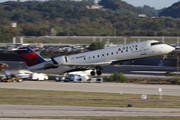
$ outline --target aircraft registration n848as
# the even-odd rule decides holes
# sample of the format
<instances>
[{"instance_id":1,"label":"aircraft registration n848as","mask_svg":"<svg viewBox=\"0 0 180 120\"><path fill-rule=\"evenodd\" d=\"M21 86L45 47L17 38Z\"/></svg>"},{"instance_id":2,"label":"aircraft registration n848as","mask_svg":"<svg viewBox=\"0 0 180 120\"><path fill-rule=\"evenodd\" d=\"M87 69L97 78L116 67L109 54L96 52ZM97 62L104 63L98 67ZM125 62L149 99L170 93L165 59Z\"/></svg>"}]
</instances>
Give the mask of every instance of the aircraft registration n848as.
<instances>
[{"instance_id":1,"label":"aircraft registration n848as","mask_svg":"<svg viewBox=\"0 0 180 120\"><path fill-rule=\"evenodd\" d=\"M33 72L46 73L62 74L75 71L92 70L91 73L92 76L96 75L101 75L104 66L107 66L116 64L127 61L133 61L133 60L145 58L154 56L165 55L176 49L173 47L155 40L148 40L146 41L145 41L134 43L113 47L82 53L71 55L66 55L54 57L51 57L51 60L47 61L36 53L31 49L28 47L22 47L16 50L16 51L23 60L27 65L29 69Z\"/></svg>"}]
</instances>

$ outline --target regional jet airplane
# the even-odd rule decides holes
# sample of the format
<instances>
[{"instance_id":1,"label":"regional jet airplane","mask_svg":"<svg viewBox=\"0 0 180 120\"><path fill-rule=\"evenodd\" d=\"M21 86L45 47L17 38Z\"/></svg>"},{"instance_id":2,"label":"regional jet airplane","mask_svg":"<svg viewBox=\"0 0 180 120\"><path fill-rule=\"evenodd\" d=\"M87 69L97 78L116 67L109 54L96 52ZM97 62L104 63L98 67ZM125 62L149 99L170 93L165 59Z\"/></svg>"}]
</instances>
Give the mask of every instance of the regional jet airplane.
<instances>
[{"instance_id":1,"label":"regional jet airplane","mask_svg":"<svg viewBox=\"0 0 180 120\"><path fill-rule=\"evenodd\" d=\"M103 67L116 64L127 61L133 61L137 59L140 59L149 57L162 55L162 56L171 52L175 49L175 48L168 45L155 40L149 40L140 42L136 43L133 43L125 45L113 47L82 53L71 55L66 55L55 57L51 57L51 60L47 61L37 54L31 49L28 47L22 47L17 50L16 51L23 60L27 65L28 67L32 72L47 73L61 74L75 71L92 70L90 75L94 76L95 74L100 75L102 74Z\"/></svg>"}]
</instances>

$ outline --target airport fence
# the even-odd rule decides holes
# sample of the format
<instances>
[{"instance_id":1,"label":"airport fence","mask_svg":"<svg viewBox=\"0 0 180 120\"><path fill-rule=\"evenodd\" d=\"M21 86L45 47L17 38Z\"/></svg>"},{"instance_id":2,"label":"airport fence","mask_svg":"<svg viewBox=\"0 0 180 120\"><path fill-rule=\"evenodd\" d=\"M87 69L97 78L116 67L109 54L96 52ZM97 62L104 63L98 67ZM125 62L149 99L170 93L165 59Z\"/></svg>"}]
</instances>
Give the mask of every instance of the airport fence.
<instances>
[{"instance_id":1,"label":"airport fence","mask_svg":"<svg viewBox=\"0 0 180 120\"><path fill-rule=\"evenodd\" d=\"M91 44L93 42L104 42L104 43L120 45L136 42L138 42L148 40L157 40L167 44L179 44L180 38L180 37L164 37L166 36L161 37L151 36L153 37L145 36L129 36L125 37L119 36L80 36L76 37L72 36L73 37L63 36L56 36L52 37L53 36L49 37L32 37L24 38L24 43L35 44L39 43L48 44L52 44L56 45L61 44L81 44L79 45L86 44Z\"/></svg>"}]
</instances>

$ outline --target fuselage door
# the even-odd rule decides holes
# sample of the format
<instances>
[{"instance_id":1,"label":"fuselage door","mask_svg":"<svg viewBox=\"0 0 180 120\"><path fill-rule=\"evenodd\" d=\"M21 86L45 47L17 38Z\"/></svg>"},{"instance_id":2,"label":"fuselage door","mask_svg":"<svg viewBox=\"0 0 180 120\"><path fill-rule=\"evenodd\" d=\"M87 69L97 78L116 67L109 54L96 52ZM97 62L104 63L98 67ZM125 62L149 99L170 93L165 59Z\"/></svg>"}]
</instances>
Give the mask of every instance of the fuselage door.
<instances>
[{"instance_id":1,"label":"fuselage door","mask_svg":"<svg viewBox=\"0 0 180 120\"><path fill-rule=\"evenodd\" d=\"M142 55L146 55L146 52L145 45L142 45L140 49L141 50L140 54Z\"/></svg>"},{"instance_id":2,"label":"fuselage door","mask_svg":"<svg viewBox=\"0 0 180 120\"><path fill-rule=\"evenodd\" d=\"M67 64L68 60L67 56L65 56L65 57L65 61Z\"/></svg>"}]
</instances>

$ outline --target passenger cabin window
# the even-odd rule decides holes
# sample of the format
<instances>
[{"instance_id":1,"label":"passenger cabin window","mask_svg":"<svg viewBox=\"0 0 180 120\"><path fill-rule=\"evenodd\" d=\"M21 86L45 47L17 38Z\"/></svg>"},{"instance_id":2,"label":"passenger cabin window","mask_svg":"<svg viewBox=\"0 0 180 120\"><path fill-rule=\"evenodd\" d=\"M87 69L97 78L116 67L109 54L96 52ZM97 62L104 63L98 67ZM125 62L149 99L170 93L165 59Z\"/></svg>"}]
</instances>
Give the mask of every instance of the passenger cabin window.
<instances>
[{"instance_id":1,"label":"passenger cabin window","mask_svg":"<svg viewBox=\"0 0 180 120\"><path fill-rule=\"evenodd\" d=\"M162 44L164 43L161 42L153 42L155 43L151 43L151 46Z\"/></svg>"}]
</instances>

